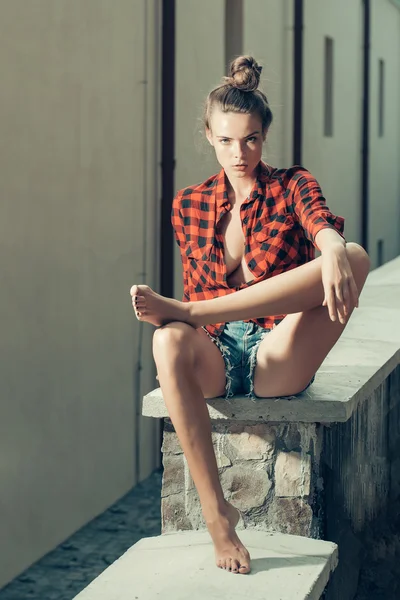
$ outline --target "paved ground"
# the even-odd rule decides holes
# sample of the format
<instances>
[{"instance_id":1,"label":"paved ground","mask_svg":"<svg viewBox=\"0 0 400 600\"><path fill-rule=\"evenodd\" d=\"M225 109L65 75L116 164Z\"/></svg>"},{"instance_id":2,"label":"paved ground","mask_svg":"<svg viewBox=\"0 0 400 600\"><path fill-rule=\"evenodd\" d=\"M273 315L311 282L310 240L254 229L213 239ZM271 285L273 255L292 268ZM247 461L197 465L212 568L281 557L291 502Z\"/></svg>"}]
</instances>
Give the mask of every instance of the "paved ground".
<instances>
[{"instance_id":1,"label":"paved ground","mask_svg":"<svg viewBox=\"0 0 400 600\"><path fill-rule=\"evenodd\" d=\"M160 512L161 471L156 471L146 480L138 485L123 498L18 577L0 591L0 600L70 600L83 589L109 565L121 556L124 552L141 538L159 535L161 531Z\"/></svg>"}]
</instances>

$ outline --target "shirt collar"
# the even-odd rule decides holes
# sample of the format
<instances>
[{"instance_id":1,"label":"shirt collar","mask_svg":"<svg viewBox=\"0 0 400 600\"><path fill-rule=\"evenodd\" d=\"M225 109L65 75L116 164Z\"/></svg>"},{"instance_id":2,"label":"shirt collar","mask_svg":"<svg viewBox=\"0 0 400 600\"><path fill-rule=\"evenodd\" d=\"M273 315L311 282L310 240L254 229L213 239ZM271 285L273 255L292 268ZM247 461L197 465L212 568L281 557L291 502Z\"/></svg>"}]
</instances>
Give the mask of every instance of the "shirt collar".
<instances>
[{"instance_id":1,"label":"shirt collar","mask_svg":"<svg viewBox=\"0 0 400 600\"><path fill-rule=\"evenodd\" d=\"M249 195L249 200L255 199L259 196L264 194L265 184L268 183L271 171L270 167L261 160L257 167L256 179ZM213 185L215 203L218 212L228 201L228 194L226 184L225 172L222 168L216 178Z\"/></svg>"}]
</instances>

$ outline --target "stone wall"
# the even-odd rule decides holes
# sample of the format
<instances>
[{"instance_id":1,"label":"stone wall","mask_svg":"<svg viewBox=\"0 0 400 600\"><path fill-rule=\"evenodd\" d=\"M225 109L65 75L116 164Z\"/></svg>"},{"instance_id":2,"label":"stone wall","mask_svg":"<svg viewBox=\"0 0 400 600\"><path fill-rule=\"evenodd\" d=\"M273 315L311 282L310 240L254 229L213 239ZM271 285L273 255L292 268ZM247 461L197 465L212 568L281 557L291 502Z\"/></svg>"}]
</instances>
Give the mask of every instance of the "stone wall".
<instances>
[{"instance_id":1,"label":"stone wall","mask_svg":"<svg viewBox=\"0 0 400 600\"><path fill-rule=\"evenodd\" d=\"M341 600L355 596L361 572L371 567L378 559L398 561L400 554L399 504L400 498L400 367L397 367L369 398L359 406L347 423L338 423L326 429L321 463L326 487L325 502L325 531L324 538L337 543L339 547L339 564L328 587L326 600Z\"/></svg>"},{"instance_id":2,"label":"stone wall","mask_svg":"<svg viewBox=\"0 0 400 600\"><path fill-rule=\"evenodd\" d=\"M222 486L226 499L232 502L243 514L243 522L239 525L257 529L319 538L323 529L321 492L323 488L321 474L321 456L322 428L319 424L293 423L216 422L212 422L212 439ZM170 420L165 418L163 449L164 471L162 493L162 532L205 528L198 496L184 456Z\"/></svg>"}]
</instances>

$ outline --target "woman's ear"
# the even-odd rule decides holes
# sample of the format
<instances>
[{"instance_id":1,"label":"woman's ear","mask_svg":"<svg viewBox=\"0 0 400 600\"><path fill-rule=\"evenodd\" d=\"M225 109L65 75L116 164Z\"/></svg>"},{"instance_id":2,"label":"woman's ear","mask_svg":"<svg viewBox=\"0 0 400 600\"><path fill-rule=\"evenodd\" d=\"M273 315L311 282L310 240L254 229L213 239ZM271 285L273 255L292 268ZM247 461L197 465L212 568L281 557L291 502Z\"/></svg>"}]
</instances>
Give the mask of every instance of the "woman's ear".
<instances>
[{"instance_id":1,"label":"woman's ear","mask_svg":"<svg viewBox=\"0 0 400 600\"><path fill-rule=\"evenodd\" d=\"M214 145L212 139L212 134L210 129L206 127L205 130L206 135L207 139L212 146Z\"/></svg>"}]
</instances>

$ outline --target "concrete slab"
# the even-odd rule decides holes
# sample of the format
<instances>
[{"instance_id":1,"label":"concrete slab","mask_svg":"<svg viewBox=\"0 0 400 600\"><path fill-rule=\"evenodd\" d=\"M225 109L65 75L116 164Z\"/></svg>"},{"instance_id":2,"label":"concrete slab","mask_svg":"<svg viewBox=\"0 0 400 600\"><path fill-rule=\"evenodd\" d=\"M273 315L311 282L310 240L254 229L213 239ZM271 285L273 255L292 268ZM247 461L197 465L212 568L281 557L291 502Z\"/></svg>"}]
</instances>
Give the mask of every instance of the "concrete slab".
<instances>
[{"instance_id":1,"label":"concrete slab","mask_svg":"<svg viewBox=\"0 0 400 600\"><path fill-rule=\"evenodd\" d=\"M397 309L400 313L400 282L399 284L385 285L367 285L364 289L360 297L360 307L364 308L367 307Z\"/></svg>"},{"instance_id":2,"label":"concrete slab","mask_svg":"<svg viewBox=\"0 0 400 600\"><path fill-rule=\"evenodd\" d=\"M352 315L341 337L336 345L340 348L341 340L349 337L360 340L376 340L395 343L400 347L400 308L384 308L369 306L364 307L360 302L360 306Z\"/></svg>"},{"instance_id":3,"label":"concrete slab","mask_svg":"<svg viewBox=\"0 0 400 600\"><path fill-rule=\"evenodd\" d=\"M251 530L240 531L241 539L248 549L252 558L252 572L247 575L233 574L217 568L214 561L214 550L207 531L179 532L141 540L131 548L118 560L109 567L73 600L157 600L161 598L179 600L242 600L247 597L257 600L318 600L338 563L338 548L334 543L297 536L274 534Z\"/></svg>"},{"instance_id":4,"label":"concrete slab","mask_svg":"<svg viewBox=\"0 0 400 600\"><path fill-rule=\"evenodd\" d=\"M367 285L381 286L386 285L400 285L400 256L399 256L380 267L371 271L368 277Z\"/></svg>"},{"instance_id":5,"label":"concrete slab","mask_svg":"<svg viewBox=\"0 0 400 600\"><path fill-rule=\"evenodd\" d=\"M372 339L366 339L343 337L330 353L318 371L314 384L300 396L285 398L259 398L254 402L245 396L235 396L227 400L223 398L208 399L207 404L211 420L227 420L271 422L291 421L296 422L346 422L361 401L369 397L396 367L400 361L400 345L392 341L381 341L374 338L375 333L371 332ZM142 415L159 418L169 417L162 395L161 389L157 388L143 398ZM368 329L365 334L368 338Z\"/></svg>"}]
</instances>

